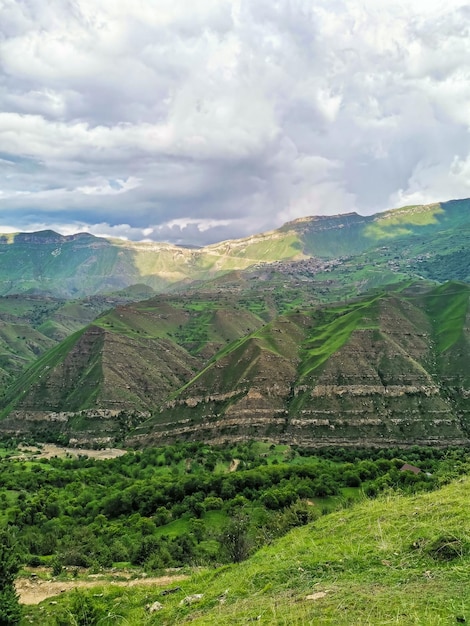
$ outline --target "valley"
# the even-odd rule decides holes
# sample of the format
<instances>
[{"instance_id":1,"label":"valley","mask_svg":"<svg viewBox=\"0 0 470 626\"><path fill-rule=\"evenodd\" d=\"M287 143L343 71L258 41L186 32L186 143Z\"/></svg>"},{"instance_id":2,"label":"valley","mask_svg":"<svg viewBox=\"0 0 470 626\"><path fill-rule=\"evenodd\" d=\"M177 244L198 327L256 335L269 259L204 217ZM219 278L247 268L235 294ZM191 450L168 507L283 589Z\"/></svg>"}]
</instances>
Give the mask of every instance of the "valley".
<instances>
[{"instance_id":1,"label":"valley","mask_svg":"<svg viewBox=\"0 0 470 626\"><path fill-rule=\"evenodd\" d=\"M22 624L159 624L302 623L413 624L463 622L470 618L469 600L463 591L470 533L464 513L468 486L470 438L470 295L469 272L470 200L398 209L366 218L354 213L339 216L302 218L271 232L200 248L180 248L166 244L124 242L82 234L66 237L50 231L3 236L0 245L0 534L0 564L22 595ZM0 611L18 604L10 583L11 598L0 602Z\"/></svg>"},{"instance_id":2,"label":"valley","mask_svg":"<svg viewBox=\"0 0 470 626\"><path fill-rule=\"evenodd\" d=\"M67 238L50 232L4 236L1 247L7 272L9 255L24 275L35 265L35 284L17 276L8 289L18 288L18 293L0 297L0 360L3 389L0 407L0 433L12 436L31 435L40 440L82 446L156 445L177 440L234 441L260 437L273 442L320 447L326 445L356 446L362 440L371 446L396 445L459 445L469 442L468 411L468 289L465 258L470 228L467 200L406 208L367 217L352 214L298 219L273 232L197 249L182 248L179 252L168 245L99 240L85 233ZM64 288L65 282L80 278L82 287ZM29 263L18 262L26 249ZM113 285L122 290L102 293ZM83 295L71 301L71 291Z\"/></svg>"},{"instance_id":3,"label":"valley","mask_svg":"<svg viewBox=\"0 0 470 626\"><path fill-rule=\"evenodd\" d=\"M22 433L77 445L157 445L164 442L198 439L216 442L261 437L271 441L316 447L327 445L355 446L365 438L368 445L454 445L468 443L468 310L470 290L466 284L454 281L435 287L428 283L410 281L338 304L313 304L309 288L257 291L258 299L229 290L205 291L163 296L115 308L67 338L39 359L7 389L0 431L17 436Z\"/></svg>"}]
</instances>

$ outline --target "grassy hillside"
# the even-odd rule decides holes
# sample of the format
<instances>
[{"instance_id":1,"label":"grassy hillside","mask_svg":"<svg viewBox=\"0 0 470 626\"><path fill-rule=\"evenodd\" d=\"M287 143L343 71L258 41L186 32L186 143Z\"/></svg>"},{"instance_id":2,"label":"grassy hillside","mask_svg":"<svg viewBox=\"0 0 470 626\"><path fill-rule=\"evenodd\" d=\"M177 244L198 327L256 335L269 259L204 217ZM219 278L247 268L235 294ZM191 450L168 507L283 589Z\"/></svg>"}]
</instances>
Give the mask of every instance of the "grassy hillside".
<instances>
[{"instance_id":1,"label":"grassy hillside","mask_svg":"<svg viewBox=\"0 0 470 626\"><path fill-rule=\"evenodd\" d=\"M205 595L196 606L178 607L178 598L170 600L158 619L160 623L170 623L181 620L194 624L238 624L253 619L266 624L295 624L318 623L352 624L445 624L470 619L470 594L465 591L467 579L466 572L469 563L470 529L465 503L470 494L470 481L465 479L436 492L409 498L394 496L364 503L360 506L319 519L312 526L295 530L272 546L263 549L247 562L214 575L201 576L185 587L185 593L201 593ZM220 599L226 591L225 602L221 604Z\"/></svg>"},{"instance_id":2,"label":"grassy hillside","mask_svg":"<svg viewBox=\"0 0 470 626\"><path fill-rule=\"evenodd\" d=\"M466 477L433 492L408 497L390 493L319 518L309 525L293 530L284 537L261 549L245 562L209 571L196 572L188 581L179 582L176 592L163 595L156 589L133 587L127 590L105 586L82 595L102 616L112 608L114 623L151 625L184 623L205 625L258 623L265 624L342 624L373 625L398 624L409 625L466 623L470 618L470 595L468 584L468 571L470 564L470 527L466 504L470 495L470 480ZM47 615L62 614L74 604L72 594L53 602L45 600L38 611L28 610L34 624ZM152 615L145 607L160 601L161 609Z\"/></svg>"},{"instance_id":3,"label":"grassy hillside","mask_svg":"<svg viewBox=\"0 0 470 626\"><path fill-rule=\"evenodd\" d=\"M222 440L242 436L272 437L275 441L297 442L307 445L323 445L328 441L343 445L357 445L363 438L373 445L401 441L418 443L467 440L469 432L467 418L469 409L466 390L468 386L468 311L470 288L465 284L452 283L423 291L420 284L416 290L406 283L397 291L381 292L341 304L297 311L277 318L223 348L147 422L141 425L137 431L143 442L148 435L154 443L165 437L195 437Z\"/></svg>"},{"instance_id":4,"label":"grassy hillside","mask_svg":"<svg viewBox=\"0 0 470 626\"><path fill-rule=\"evenodd\" d=\"M60 420L60 432L94 439L94 430L116 439L125 435L117 415L137 413L147 420L138 427L130 441L143 445L178 438L222 441L240 437L267 437L275 441L308 445L356 445L363 439L376 446L400 442L447 445L468 442L470 410L469 285L455 282L436 287L406 282L392 289L371 292L366 296L335 304L311 307L307 289L248 291L242 297L235 291L202 291L154 298L143 302L120 306L100 316L95 322L42 357L6 391L1 430L35 429L52 428L50 413L68 414ZM94 411L79 418L74 413Z\"/></svg>"},{"instance_id":5,"label":"grassy hillside","mask_svg":"<svg viewBox=\"0 0 470 626\"><path fill-rule=\"evenodd\" d=\"M97 318L94 323L73 334L38 360L6 390L2 416L10 415L10 419L3 422L2 426L14 432L24 429L36 432L79 433L91 439L104 436L122 437L123 414L144 414L168 399L171 393L180 388L197 373L199 369L223 347L264 323L263 319L239 303L234 296L208 299L202 294L198 297L161 297L113 309ZM50 413L68 414L59 419L51 418ZM70 302L66 308L74 308Z\"/></svg>"},{"instance_id":6,"label":"grassy hillside","mask_svg":"<svg viewBox=\"0 0 470 626\"><path fill-rule=\"evenodd\" d=\"M339 260L334 279L341 284L367 282L366 288L402 279L406 276L424 276L431 279L443 280L455 278L468 279L467 272L458 261L469 247L470 224L469 199L437 204L407 207L365 217L354 213L328 217L322 216L303 218L287 224L280 229L237 240L227 241L197 249L183 248L164 243L134 242L94 237L85 233L66 237L47 231L0 236L0 295L29 292L51 294L62 297L78 297L117 290L136 283L143 283L159 291L166 291L193 281L205 281L229 272L247 269L260 264L287 263L308 259Z\"/></svg>"},{"instance_id":7,"label":"grassy hillside","mask_svg":"<svg viewBox=\"0 0 470 626\"><path fill-rule=\"evenodd\" d=\"M147 286L135 285L125 291L73 300L68 300L42 295L18 294L7 296L0 296L0 379L4 389L13 381L15 377L47 350L93 321L96 316L116 305L131 301L137 301L152 296L153 290Z\"/></svg>"}]
</instances>

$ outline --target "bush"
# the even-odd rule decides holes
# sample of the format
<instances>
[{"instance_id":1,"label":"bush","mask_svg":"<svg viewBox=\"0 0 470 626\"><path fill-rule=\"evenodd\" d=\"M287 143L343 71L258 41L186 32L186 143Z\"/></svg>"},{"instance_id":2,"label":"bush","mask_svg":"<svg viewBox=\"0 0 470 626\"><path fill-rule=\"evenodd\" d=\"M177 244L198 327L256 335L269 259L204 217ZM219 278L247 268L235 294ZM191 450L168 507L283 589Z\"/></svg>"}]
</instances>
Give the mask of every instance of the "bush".
<instances>
[{"instance_id":1,"label":"bush","mask_svg":"<svg viewBox=\"0 0 470 626\"><path fill-rule=\"evenodd\" d=\"M42 562L40 557L36 555L30 555L30 556L27 562L29 567L38 567L42 565Z\"/></svg>"},{"instance_id":2,"label":"bush","mask_svg":"<svg viewBox=\"0 0 470 626\"><path fill-rule=\"evenodd\" d=\"M55 557L52 562L52 574L54 577L58 576L62 573L63 569L63 566L59 558Z\"/></svg>"},{"instance_id":3,"label":"bush","mask_svg":"<svg viewBox=\"0 0 470 626\"><path fill-rule=\"evenodd\" d=\"M101 613L90 598L81 591L75 590L72 595L72 598L68 609L65 609L62 615L57 616L56 620L58 626L70 626L70 624L77 626L96 626L101 616Z\"/></svg>"},{"instance_id":4,"label":"bush","mask_svg":"<svg viewBox=\"0 0 470 626\"><path fill-rule=\"evenodd\" d=\"M18 596L14 584L15 577L19 568L19 562L17 548L15 538L11 532L6 530L1 532L0 537L0 626L14 626L20 623L21 615L21 609Z\"/></svg>"},{"instance_id":5,"label":"bush","mask_svg":"<svg viewBox=\"0 0 470 626\"><path fill-rule=\"evenodd\" d=\"M13 585L9 585L0 590L0 626L14 626L20 623L21 617L21 608L19 602L19 598L15 588Z\"/></svg>"},{"instance_id":6,"label":"bush","mask_svg":"<svg viewBox=\"0 0 470 626\"><path fill-rule=\"evenodd\" d=\"M225 527L219 539L223 551L231 562L238 563L248 558L251 550L251 545L248 536L249 517L242 512L239 512L231 518Z\"/></svg>"}]
</instances>

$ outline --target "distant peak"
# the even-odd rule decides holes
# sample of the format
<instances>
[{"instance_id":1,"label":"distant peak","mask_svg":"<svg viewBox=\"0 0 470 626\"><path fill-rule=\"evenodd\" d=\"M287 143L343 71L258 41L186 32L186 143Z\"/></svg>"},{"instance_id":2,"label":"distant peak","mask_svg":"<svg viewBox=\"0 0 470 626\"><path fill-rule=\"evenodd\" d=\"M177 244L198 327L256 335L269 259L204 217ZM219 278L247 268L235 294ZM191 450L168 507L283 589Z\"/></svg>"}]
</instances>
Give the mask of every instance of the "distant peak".
<instances>
[{"instance_id":1,"label":"distant peak","mask_svg":"<svg viewBox=\"0 0 470 626\"><path fill-rule=\"evenodd\" d=\"M333 221L342 220L346 218L357 218L362 217L356 212L349 212L347 213L338 214L332 215L320 215L308 216L297 218L286 223L285 226L289 226L297 224L320 221Z\"/></svg>"},{"instance_id":2,"label":"distant peak","mask_svg":"<svg viewBox=\"0 0 470 626\"><path fill-rule=\"evenodd\" d=\"M43 231L31 232L21 232L15 235L14 240L15 243L60 243L64 242L67 238L52 230L41 230Z\"/></svg>"},{"instance_id":3,"label":"distant peak","mask_svg":"<svg viewBox=\"0 0 470 626\"><path fill-rule=\"evenodd\" d=\"M99 240L103 241L103 239L88 233L82 232L70 235L62 235L50 229L45 229L45 230L30 232L23 232L3 234L0 233L0 244L9 244L13 243L18 244L62 244L67 242L80 240L85 241Z\"/></svg>"}]
</instances>

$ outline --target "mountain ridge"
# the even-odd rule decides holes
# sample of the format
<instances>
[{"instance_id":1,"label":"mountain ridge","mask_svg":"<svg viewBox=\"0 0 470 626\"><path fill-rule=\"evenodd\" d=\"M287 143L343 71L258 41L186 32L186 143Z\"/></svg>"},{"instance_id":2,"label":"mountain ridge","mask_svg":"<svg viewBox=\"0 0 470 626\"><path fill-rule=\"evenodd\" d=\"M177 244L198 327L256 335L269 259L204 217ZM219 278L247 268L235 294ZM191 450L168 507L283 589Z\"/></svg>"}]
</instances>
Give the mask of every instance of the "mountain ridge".
<instances>
[{"instance_id":1,"label":"mountain ridge","mask_svg":"<svg viewBox=\"0 0 470 626\"><path fill-rule=\"evenodd\" d=\"M60 292L124 288L122 303L110 297L108 305L117 307L106 312L107 296L89 296L81 304L59 305L49 294L39 306L29 304L24 296L0 298L0 339L5 346L0 373L7 386L2 400L0 431L11 433L48 431L88 442L125 440L139 445L183 438L229 439L259 437L305 445L351 445L367 436L370 445L399 444L407 439L419 444L467 442L469 435L470 364L467 357L470 338L470 256L470 199L397 209L367 217L355 213L299 219L273 231L196 250L155 243L113 242L85 234L63 238L48 230L28 235L29 240L0 246L0 261L13 252L14 268L0 262L0 272L29 293L54 285ZM40 358L21 374L21 363L32 362L36 355ZM158 291L154 297L135 303L148 295L147 289ZM30 333L23 323L30 317L34 329ZM125 285L131 278L139 283L134 287Z\"/></svg>"},{"instance_id":2,"label":"mountain ridge","mask_svg":"<svg viewBox=\"0 0 470 626\"><path fill-rule=\"evenodd\" d=\"M199 248L190 248L163 242L136 242L96 236L86 233L63 235L47 230L30 233L0 234L0 295L23 293L33 290L63 297L81 297L128 287L136 283L143 283L161 292L198 280L207 280L235 270L244 270L258 263L291 262L311 258L330 260L347 256L364 254L390 245L410 248L412 264L417 265L412 247L424 246L425 255L442 253L434 240L437 233L447 238L449 251L470 236L470 200L465 199L433 204L404 207L364 217L354 212L330 216L314 216L298 218L274 230L239 239L223 241Z\"/></svg>"}]
</instances>

